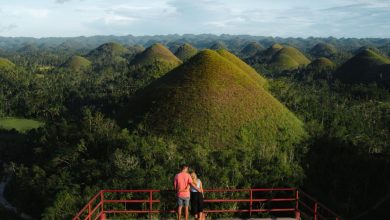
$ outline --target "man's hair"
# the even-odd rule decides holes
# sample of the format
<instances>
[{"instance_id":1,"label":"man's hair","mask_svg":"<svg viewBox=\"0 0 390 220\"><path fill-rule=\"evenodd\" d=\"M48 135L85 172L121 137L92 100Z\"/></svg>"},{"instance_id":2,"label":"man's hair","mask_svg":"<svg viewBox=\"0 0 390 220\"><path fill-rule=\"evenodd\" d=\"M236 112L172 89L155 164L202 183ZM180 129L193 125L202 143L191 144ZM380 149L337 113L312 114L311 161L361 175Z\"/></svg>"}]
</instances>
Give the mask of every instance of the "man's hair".
<instances>
[{"instance_id":1,"label":"man's hair","mask_svg":"<svg viewBox=\"0 0 390 220\"><path fill-rule=\"evenodd\" d=\"M189 167L188 164L183 163L180 167L182 171L183 169L184 171L184 169Z\"/></svg>"}]
</instances>

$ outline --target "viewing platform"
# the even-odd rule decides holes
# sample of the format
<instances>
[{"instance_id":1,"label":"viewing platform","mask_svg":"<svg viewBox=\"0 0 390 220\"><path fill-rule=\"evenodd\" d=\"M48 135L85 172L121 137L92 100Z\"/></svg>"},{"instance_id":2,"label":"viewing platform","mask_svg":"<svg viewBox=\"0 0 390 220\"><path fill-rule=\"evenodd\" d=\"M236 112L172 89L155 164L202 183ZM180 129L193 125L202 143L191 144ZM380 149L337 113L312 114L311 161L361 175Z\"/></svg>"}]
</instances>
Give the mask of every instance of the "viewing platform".
<instances>
[{"instance_id":1,"label":"viewing platform","mask_svg":"<svg viewBox=\"0 0 390 220\"><path fill-rule=\"evenodd\" d=\"M256 189L210 189L204 190L205 194L205 212L208 219L232 219L230 220L247 219L280 220L302 219L319 220L342 220L337 214L311 196L299 189L295 188L258 188ZM158 190L148 189L146 190L101 190L94 196L90 200L75 216L72 220L102 220L115 219L119 220L142 219L175 219L176 200L174 191L170 190Z\"/></svg>"}]
</instances>

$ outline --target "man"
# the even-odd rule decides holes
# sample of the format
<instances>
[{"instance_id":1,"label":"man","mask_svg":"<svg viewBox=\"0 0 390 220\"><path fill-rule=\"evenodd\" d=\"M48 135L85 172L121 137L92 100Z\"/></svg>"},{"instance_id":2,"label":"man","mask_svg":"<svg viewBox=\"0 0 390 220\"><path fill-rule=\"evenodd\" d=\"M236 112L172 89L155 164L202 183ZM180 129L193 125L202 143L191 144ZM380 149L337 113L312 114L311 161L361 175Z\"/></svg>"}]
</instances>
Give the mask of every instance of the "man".
<instances>
[{"instance_id":1,"label":"man","mask_svg":"<svg viewBox=\"0 0 390 220\"><path fill-rule=\"evenodd\" d=\"M181 168L181 172L177 174L176 175L174 181L174 187L176 191L177 200L178 206L177 215L178 213L178 220L181 220L182 207L185 206L185 220L188 220L189 210L188 211L190 196L190 185L194 187L195 188L200 190L192 181L192 179L188 172L188 165L182 165Z\"/></svg>"}]
</instances>

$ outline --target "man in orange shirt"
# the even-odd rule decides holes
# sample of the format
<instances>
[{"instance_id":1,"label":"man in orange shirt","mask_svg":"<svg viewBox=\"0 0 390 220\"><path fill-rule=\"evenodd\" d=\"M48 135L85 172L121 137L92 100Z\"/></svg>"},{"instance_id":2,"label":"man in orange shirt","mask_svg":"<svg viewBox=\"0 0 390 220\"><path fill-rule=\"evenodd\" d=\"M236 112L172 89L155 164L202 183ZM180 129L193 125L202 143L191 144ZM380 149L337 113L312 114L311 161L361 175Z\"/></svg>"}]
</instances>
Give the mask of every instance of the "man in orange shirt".
<instances>
[{"instance_id":1,"label":"man in orange shirt","mask_svg":"<svg viewBox=\"0 0 390 220\"><path fill-rule=\"evenodd\" d=\"M188 165L182 165L181 168L181 172L177 174L176 175L174 181L174 187L176 191L177 200L178 206L178 220L181 220L182 207L185 206L185 220L188 220L188 211L190 196L190 185L191 185L195 188L201 190L194 184L193 184L191 176L188 173Z\"/></svg>"}]
</instances>

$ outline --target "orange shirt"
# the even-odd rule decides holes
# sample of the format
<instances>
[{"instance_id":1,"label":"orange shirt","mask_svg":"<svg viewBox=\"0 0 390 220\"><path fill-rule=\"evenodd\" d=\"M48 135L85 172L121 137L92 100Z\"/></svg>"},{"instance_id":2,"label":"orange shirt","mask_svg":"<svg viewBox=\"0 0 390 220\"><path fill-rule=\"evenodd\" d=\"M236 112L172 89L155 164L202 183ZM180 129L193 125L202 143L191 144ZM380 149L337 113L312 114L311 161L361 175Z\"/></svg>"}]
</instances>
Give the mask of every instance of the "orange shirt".
<instances>
[{"instance_id":1,"label":"orange shirt","mask_svg":"<svg viewBox=\"0 0 390 220\"><path fill-rule=\"evenodd\" d=\"M189 174L184 172L179 172L181 173L176 174L174 182L174 186L176 191L177 191L177 196L181 198L183 198L190 197L189 184L193 183L192 182L192 179L190 175Z\"/></svg>"}]
</instances>

